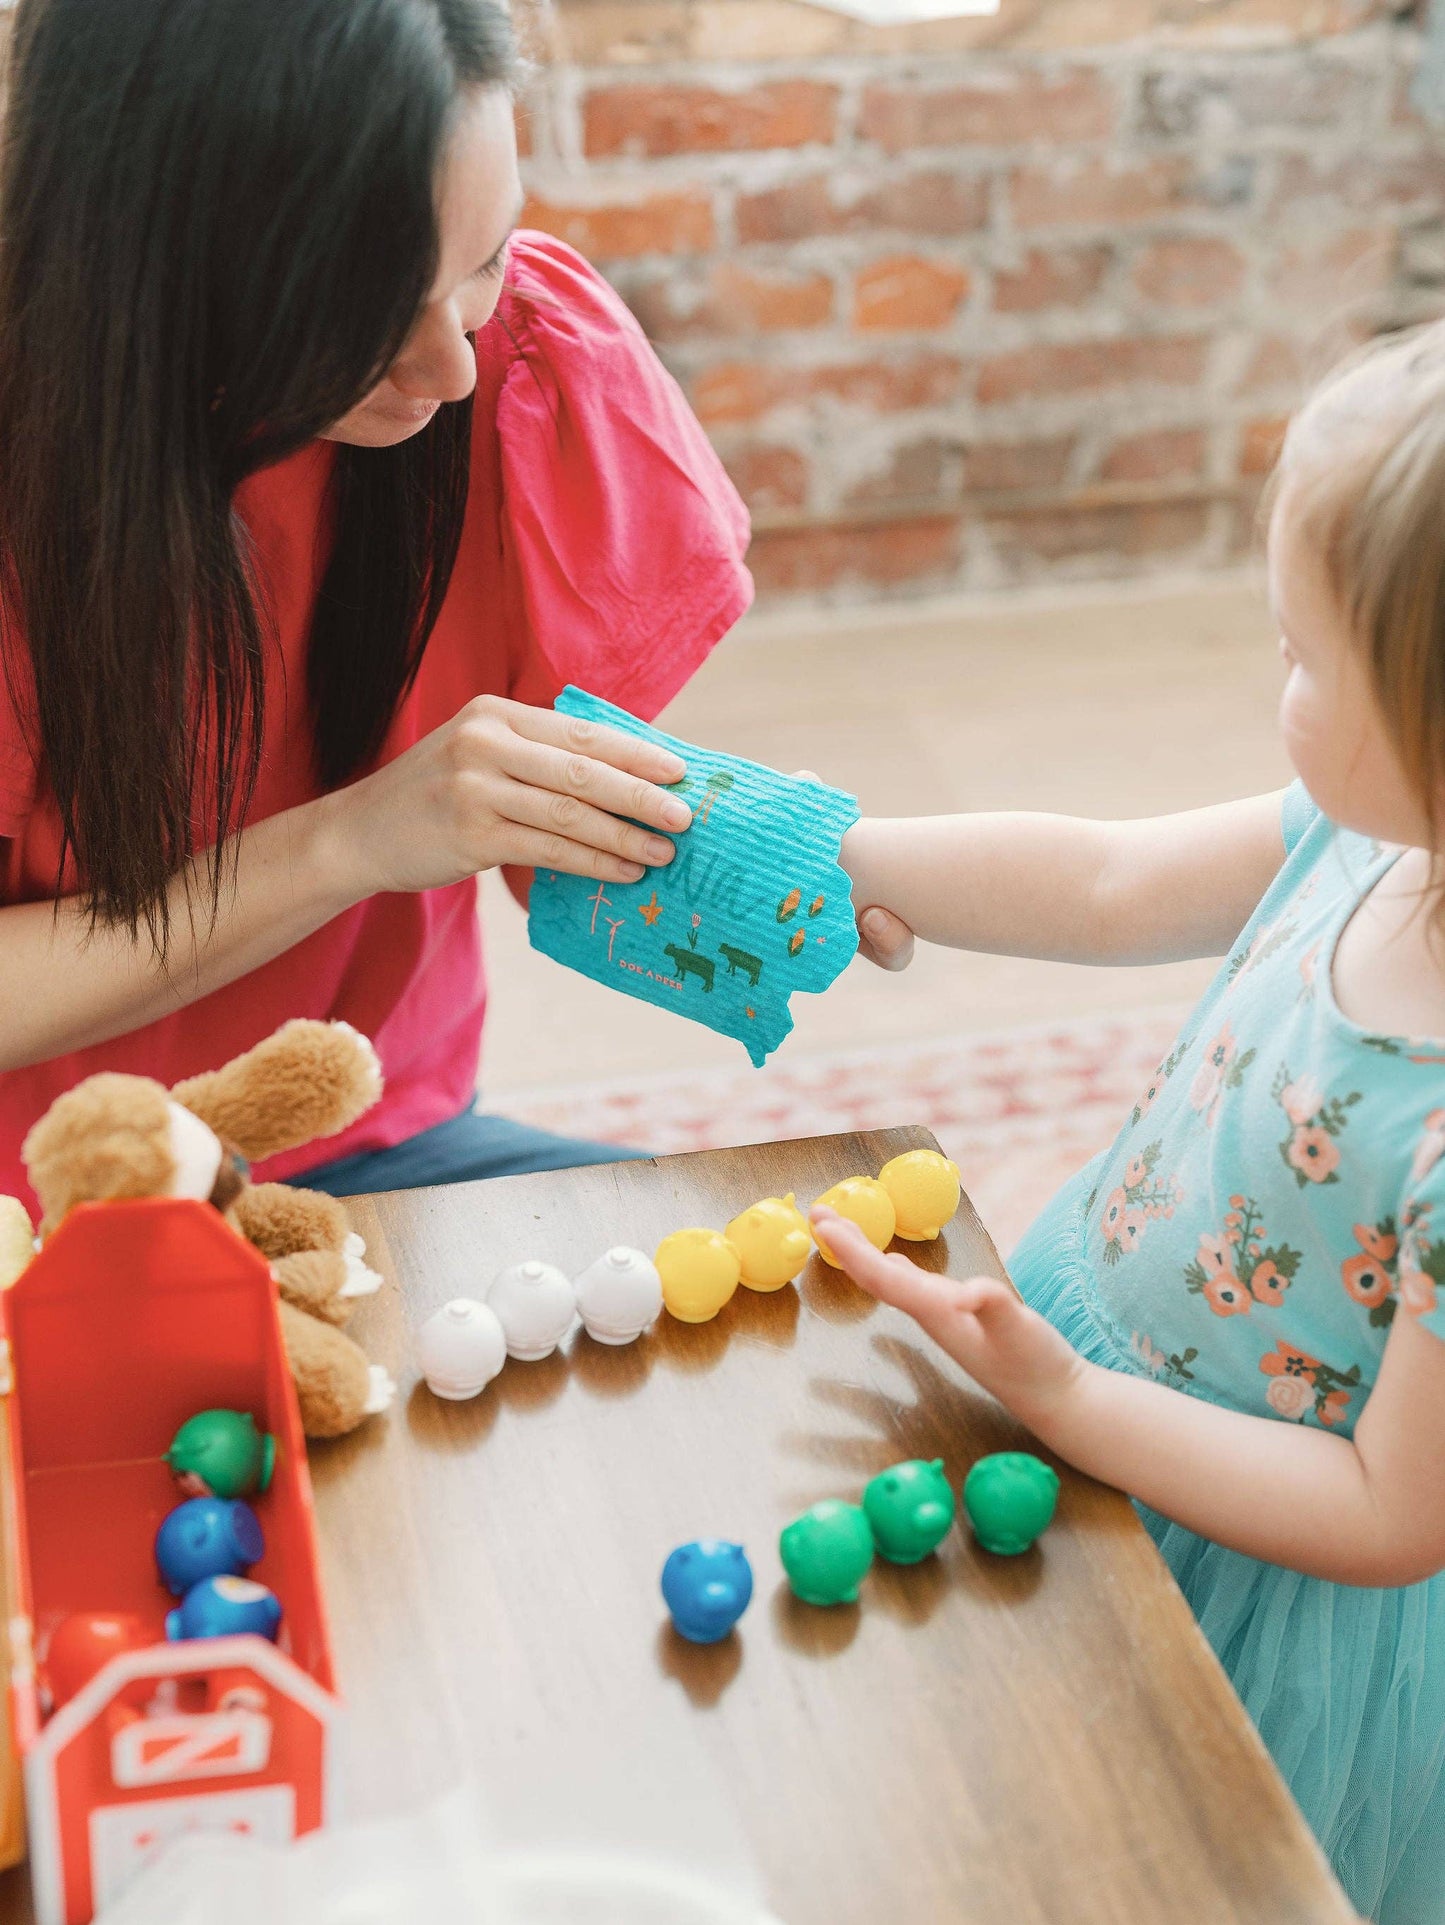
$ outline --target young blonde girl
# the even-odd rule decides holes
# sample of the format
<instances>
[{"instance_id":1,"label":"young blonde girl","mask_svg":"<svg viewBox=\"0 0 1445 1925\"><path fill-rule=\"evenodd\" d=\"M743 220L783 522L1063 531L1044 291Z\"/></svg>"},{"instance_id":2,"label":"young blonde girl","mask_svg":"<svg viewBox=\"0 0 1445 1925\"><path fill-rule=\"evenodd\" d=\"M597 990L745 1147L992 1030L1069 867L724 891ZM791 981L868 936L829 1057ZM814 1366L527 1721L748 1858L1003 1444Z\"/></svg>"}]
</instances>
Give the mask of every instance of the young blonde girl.
<instances>
[{"instance_id":1,"label":"young blonde girl","mask_svg":"<svg viewBox=\"0 0 1445 1925\"><path fill-rule=\"evenodd\" d=\"M1282 457L1269 532L1269 579L1288 677L1279 718L1299 782L1284 793L1150 821L1107 823L1028 814L861 822L844 845L858 901L893 913L927 941L1092 963L1228 956L1113 1144L1047 1205L1011 1263L1019 1295L991 1279L954 1283L872 1249L854 1227L822 1210L814 1218L860 1285L907 1312L1062 1458L1131 1494L1357 1908L1389 1925L1428 1925L1445 1917L1445 1296L1445 953L1445 327L1373 349L1332 378L1293 422ZM885 948L889 921L863 915L864 933Z\"/></svg>"}]
</instances>

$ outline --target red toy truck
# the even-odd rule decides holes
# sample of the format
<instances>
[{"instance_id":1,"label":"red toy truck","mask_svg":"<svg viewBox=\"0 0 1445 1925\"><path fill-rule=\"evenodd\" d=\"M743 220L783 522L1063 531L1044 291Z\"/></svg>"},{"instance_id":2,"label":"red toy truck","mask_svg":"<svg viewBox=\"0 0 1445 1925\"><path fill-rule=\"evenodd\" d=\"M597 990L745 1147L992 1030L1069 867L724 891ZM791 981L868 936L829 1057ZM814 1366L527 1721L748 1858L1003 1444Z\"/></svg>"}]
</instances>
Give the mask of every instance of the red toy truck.
<instances>
[{"instance_id":1,"label":"red toy truck","mask_svg":"<svg viewBox=\"0 0 1445 1925\"><path fill-rule=\"evenodd\" d=\"M339 1710L321 1590L304 1442L276 1314L275 1286L264 1261L207 1203L146 1200L79 1207L0 1299L0 1384L6 1407L5 1557L11 1598L11 1718L24 1769L33 1892L38 1925L85 1925L171 1837L188 1829L235 1829L280 1842L321 1826L331 1812L333 1727ZM211 1407L248 1411L276 1440L276 1467L268 1490L253 1500L266 1537L265 1557L252 1573L284 1606L278 1644L253 1635L166 1642L163 1617L173 1601L157 1577L152 1545L159 1522L182 1498L163 1459L173 1434L189 1416ZM42 1690L48 1637L72 1612L132 1612L154 1627L154 1641L111 1658L74 1696L47 1716Z\"/></svg>"}]
</instances>

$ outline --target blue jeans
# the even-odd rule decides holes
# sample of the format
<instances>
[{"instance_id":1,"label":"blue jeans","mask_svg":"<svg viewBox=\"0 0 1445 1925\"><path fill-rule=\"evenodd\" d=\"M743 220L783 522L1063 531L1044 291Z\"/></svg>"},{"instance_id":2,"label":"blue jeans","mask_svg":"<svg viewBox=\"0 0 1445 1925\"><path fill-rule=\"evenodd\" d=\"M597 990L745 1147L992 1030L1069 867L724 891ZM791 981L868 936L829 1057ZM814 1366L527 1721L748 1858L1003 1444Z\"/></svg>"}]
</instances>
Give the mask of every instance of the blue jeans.
<instances>
[{"instance_id":1,"label":"blue jeans","mask_svg":"<svg viewBox=\"0 0 1445 1925\"><path fill-rule=\"evenodd\" d=\"M452 1183L643 1158L646 1152L559 1136L507 1118L470 1111L421 1132L390 1148L355 1154L295 1175L290 1182L338 1197Z\"/></svg>"}]
</instances>

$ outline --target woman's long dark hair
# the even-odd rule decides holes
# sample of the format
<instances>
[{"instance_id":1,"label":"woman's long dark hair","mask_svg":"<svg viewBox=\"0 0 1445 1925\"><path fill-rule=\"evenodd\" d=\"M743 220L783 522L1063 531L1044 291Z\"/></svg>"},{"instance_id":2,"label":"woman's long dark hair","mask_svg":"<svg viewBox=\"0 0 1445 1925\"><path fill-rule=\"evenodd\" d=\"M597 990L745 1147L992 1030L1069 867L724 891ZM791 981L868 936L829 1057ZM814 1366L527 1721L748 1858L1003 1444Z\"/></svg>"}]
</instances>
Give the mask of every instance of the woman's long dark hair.
<instances>
[{"instance_id":1,"label":"woman's long dark hair","mask_svg":"<svg viewBox=\"0 0 1445 1925\"><path fill-rule=\"evenodd\" d=\"M256 580L232 496L246 475L295 451L357 404L397 355L421 308L438 265L435 184L459 89L508 83L514 58L509 22L493 0L21 0L14 21L0 191L0 648L18 690L28 656L38 749L90 915L147 931L160 954L168 939L167 885L190 854L212 841L211 914L224 881L221 839L243 820L259 771L266 585ZM337 448L333 544L311 631L308 674L319 778L330 787L360 771L377 752L440 610L465 516L471 407L444 405L427 429L391 450Z\"/></svg>"}]
</instances>

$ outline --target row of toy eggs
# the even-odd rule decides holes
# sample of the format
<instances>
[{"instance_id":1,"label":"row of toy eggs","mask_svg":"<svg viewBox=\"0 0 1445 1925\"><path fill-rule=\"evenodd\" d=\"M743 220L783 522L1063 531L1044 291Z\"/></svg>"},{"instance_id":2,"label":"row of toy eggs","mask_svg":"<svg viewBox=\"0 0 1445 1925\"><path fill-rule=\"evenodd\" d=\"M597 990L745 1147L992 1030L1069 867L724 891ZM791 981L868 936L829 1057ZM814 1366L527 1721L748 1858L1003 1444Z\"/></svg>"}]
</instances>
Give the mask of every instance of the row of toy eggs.
<instances>
[{"instance_id":1,"label":"row of toy eggs","mask_svg":"<svg viewBox=\"0 0 1445 1925\"><path fill-rule=\"evenodd\" d=\"M459 1297L448 1302L422 1325L417 1340L419 1360L428 1387L442 1399L461 1400L477 1395L499 1374L508 1356L523 1361L540 1361L552 1353L580 1314L587 1332L598 1342L613 1345L630 1343L650 1328L662 1308L663 1292L657 1268L641 1251L616 1245L572 1281L558 1267L532 1259L500 1272L483 1301Z\"/></svg>"},{"instance_id":2,"label":"row of toy eggs","mask_svg":"<svg viewBox=\"0 0 1445 1925\"><path fill-rule=\"evenodd\" d=\"M779 1290L798 1276L814 1248L814 1236L793 1195L765 1199L736 1216L723 1232L686 1228L664 1239L656 1254L666 1307L680 1321L708 1322L728 1303L739 1285L758 1291ZM877 1178L853 1177L836 1184L815 1201L857 1224L876 1249L885 1249L895 1236L912 1242L935 1239L958 1208L962 1190L957 1166L939 1152L920 1150L902 1154L884 1165ZM816 1245L825 1262L838 1267L823 1238Z\"/></svg>"},{"instance_id":3,"label":"row of toy eggs","mask_svg":"<svg viewBox=\"0 0 1445 1925\"><path fill-rule=\"evenodd\" d=\"M916 1565L936 1551L955 1521L955 1500L941 1460L908 1460L879 1473L865 1488L860 1505L832 1499L816 1504L784 1528L779 1539L780 1558L791 1589L806 1604L826 1606L854 1603L876 1554L897 1565ZM976 1538L984 1550L1001 1556L1026 1552L1053 1518L1060 1481L1052 1468L1028 1453L1004 1452L977 1460L963 1485L963 1501ZM752 1568L743 1546L727 1540L699 1539L674 1548L663 1567L661 1589L674 1625L682 1637L699 1644L717 1643L728 1634L748 1607L755 1589Z\"/></svg>"},{"instance_id":4,"label":"row of toy eggs","mask_svg":"<svg viewBox=\"0 0 1445 1925\"><path fill-rule=\"evenodd\" d=\"M698 1228L680 1229L662 1240L652 1260L636 1249L615 1245L572 1281L554 1265L531 1259L501 1272L483 1299L454 1298L428 1319L417 1335L422 1374L435 1395L459 1401L479 1394L500 1372L507 1358L536 1362L552 1354L579 1314L590 1337L616 1346L633 1341L650 1328L663 1306L681 1322L708 1322L731 1299L739 1285L762 1293L782 1289L801 1272L815 1245L808 1223L792 1195L765 1198L737 1215L723 1232ZM934 1238L957 1209L961 1193L957 1167L936 1151L912 1151L891 1160L877 1178L855 1177L836 1185L817 1200L856 1222L880 1249L896 1235L915 1242ZM831 1252L820 1242L819 1252L832 1264Z\"/></svg>"}]
</instances>

